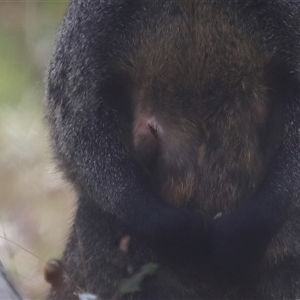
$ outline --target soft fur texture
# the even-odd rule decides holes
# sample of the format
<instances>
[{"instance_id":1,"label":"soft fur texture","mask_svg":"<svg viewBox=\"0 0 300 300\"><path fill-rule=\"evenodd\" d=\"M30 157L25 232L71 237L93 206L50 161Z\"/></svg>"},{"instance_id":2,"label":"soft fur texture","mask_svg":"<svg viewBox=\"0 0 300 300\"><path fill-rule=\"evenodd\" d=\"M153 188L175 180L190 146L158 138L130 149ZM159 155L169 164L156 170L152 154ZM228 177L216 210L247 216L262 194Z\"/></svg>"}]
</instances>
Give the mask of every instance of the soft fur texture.
<instances>
[{"instance_id":1,"label":"soft fur texture","mask_svg":"<svg viewBox=\"0 0 300 300\"><path fill-rule=\"evenodd\" d=\"M62 25L48 72L46 112L54 148L60 167L78 192L78 206L71 235L62 259L66 275L63 284L51 290L49 300L76 298L76 293L83 291L96 294L102 299L116 297L118 281L129 276L127 265L131 265L136 273L147 262L158 262L160 266L156 274L144 281L140 292L117 296L127 299L300 299L300 206L299 202L300 146L300 2L295 0L206 0L184 1L73 0ZM120 240L129 233L132 237L127 255L128 264L116 264Z\"/></svg>"}]
</instances>

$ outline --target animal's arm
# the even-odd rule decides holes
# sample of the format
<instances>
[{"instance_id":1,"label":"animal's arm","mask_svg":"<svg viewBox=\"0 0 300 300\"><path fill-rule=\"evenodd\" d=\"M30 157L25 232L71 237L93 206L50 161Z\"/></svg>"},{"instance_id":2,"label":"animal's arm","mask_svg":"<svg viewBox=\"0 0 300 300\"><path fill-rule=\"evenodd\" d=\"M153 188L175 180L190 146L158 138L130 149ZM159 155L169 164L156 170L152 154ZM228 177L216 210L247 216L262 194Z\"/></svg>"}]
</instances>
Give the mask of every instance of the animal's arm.
<instances>
[{"instance_id":1,"label":"animal's arm","mask_svg":"<svg viewBox=\"0 0 300 300\"><path fill-rule=\"evenodd\" d=\"M242 20L244 28L254 35L260 31L262 48L267 49L273 56L267 71L269 75L269 82L272 88L271 95L279 100L282 104L282 110L284 118L284 134L282 144L277 150L270 165L264 181L251 199L245 202L236 209L212 222L208 236L209 254L218 259L220 264L229 269L238 269L240 273L247 272L251 265L260 259L269 243L288 219L288 210L292 198L300 190L300 38L300 1L233 1L229 3L234 6L238 13L238 19Z\"/></svg>"}]
</instances>

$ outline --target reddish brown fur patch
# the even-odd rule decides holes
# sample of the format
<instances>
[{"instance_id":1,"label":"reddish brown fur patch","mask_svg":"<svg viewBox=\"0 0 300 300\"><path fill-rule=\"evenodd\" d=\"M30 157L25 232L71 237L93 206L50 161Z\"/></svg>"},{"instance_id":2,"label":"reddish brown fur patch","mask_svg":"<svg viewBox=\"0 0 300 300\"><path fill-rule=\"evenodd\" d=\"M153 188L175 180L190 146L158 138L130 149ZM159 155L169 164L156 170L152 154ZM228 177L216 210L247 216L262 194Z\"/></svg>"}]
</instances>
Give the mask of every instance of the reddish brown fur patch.
<instances>
[{"instance_id":1,"label":"reddish brown fur patch","mask_svg":"<svg viewBox=\"0 0 300 300\"><path fill-rule=\"evenodd\" d=\"M165 198L170 200L172 201L170 201L173 205L182 207L187 203L187 199L191 198L194 192L195 188L194 183L195 185L195 174L191 172L188 172L188 173L181 177L180 180L176 179L173 177L168 178L167 182L164 185L162 189L163 193L165 196Z\"/></svg>"},{"instance_id":2,"label":"reddish brown fur patch","mask_svg":"<svg viewBox=\"0 0 300 300\"><path fill-rule=\"evenodd\" d=\"M135 83L135 91L139 91L139 98L144 96L146 91L151 90L155 83L159 83L164 92L168 92L172 88L169 83L172 82L174 86L179 84L190 90L196 89L197 90L205 87L210 80L218 74L222 74L228 84L235 84L239 81L243 81L244 78L236 78L236 71L247 73L251 73L255 70L255 74L259 74L258 70L262 70L267 60L266 55L258 53L247 37L242 34L238 29L230 25L226 19L219 13L212 11L209 1L205 2L201 1L187 3L184 1L179 1L184 3L183 18L169 24L162 22L161 26L157 28L156 32L145 32L140 48L136 55L130 58L130 67L126 67ZM137 95L133 95L135 99Z\"/></svg>"},{"instance_id":3,"label":"reddish brown fur patch","mask_svg":"<svg viewBox=\"0 0 300 300\"><path fill-rule=\"evenodd\" d=\"M132 96L135 120L143 113L154 114L157 126L161 129L158 133L161 145L160 151L166 165L170 162L177 165L181 177L172 176L172 170L162 180L162 190L168 200L177 205L184 205L200 189L213 191L202 204L202 208L218 207L226 209L229 204L246 191L247 187L240 187L237 182L231 182L227 178L229 172L241 171L245 177L251 177L253 182L249 182L249 187L253 187L259 179L263 166L263 156L258 146L257 127L264 123L268 115L268 104L264 70L270 55L262 52L249 37L230 24L226 16L214 10L210 1L178 1L182 11L182 16L171 20L160 20L155 31L151 30L144 32L138 51L120 66L130 77L133 83ZM202 138L209 139L220 128L220 134L231 132L223 138L220 152L230 151L228 158L230 167L216 171L208 170L215 162L207 157L211 152L206 144L202 144ZM213 83L222 92L223 86L237 95L233 102L226 99L218 99L202 96ZM185 145L195 144L195 151L198 156L194 161L188 154L194 150ZM207 172L201 180L194 167L197 165ZM187 96L176 95L178 90L188 94ZM247 99L239 99L239 95L249 94ZM220 197L224 199L225 206L218 202ZM193 167L183 170L184 166L189 164Z\"/></svg>"}]
</instances>

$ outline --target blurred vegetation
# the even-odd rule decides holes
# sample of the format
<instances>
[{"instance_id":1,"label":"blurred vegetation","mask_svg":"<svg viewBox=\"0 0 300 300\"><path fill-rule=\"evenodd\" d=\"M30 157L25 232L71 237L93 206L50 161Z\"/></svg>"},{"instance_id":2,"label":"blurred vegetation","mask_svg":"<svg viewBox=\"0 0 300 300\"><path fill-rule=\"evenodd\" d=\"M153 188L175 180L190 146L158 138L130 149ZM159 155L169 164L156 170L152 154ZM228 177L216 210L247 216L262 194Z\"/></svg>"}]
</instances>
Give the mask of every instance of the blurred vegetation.
<instances>
[{"instance_id":1,"label":"blurred vegetation","mask_svg":"<svg viewBox=\"0 0 300 300\"><path fill-rule=\"evenodd\" d=\"M0 156L0 259L15 281L20 290L29 299L43 299L48 286L43 279L43 267L47 259L60 256L72 215L73 202L74 196L70 187L63 183L60 173L56 170L49 145L47 130L43 121L43 101L44 93L43 80L59 24L68 5L68 1L41 0L37 1L19 1L9 0L0 2Z\"/></svg>"}]
</instances>

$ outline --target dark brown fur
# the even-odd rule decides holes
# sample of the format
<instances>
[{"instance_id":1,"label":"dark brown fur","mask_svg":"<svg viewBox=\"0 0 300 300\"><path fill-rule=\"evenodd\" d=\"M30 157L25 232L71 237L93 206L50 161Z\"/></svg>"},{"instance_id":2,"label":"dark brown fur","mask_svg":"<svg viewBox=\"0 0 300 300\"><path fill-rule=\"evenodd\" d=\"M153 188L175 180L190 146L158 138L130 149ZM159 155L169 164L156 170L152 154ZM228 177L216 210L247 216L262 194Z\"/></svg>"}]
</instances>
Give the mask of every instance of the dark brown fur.
<instances>
[{"instance_id":1,"label":"dark brown fur","mask_svg":"<svg viewBox=\"0 0 300 300\"><path fill-rule=\"evenodd\" d=\"M130 77L133 85L132 91L134 123L133 130L134 146L139 156L148 162L154 155L158 165L153 169L153 161L151 167L164 198L174 205L191 208L204 212L212 217L219 212L224 213L234 208L240 201L250 197L265 173L271 154L267 152L268 143L273 142L268 139L267 125L273 105L269 99L266 75L266 68L271 56L259 48L250 38L231 25L221 13L213 12L210 2L192 2L191 7L184 3L184 17L167 24L162 20L154 32L145 32L136 54L128 58L129 62L124 69ZM148 154L146 149L151 142L157 145ZM157 138L151 131L151 126L156 128ZM210 20L215 20L213 25Z\"/></svg>"},{"instance_id":2,"label":"dark brown fur","mask_svg":"<svg viewBox=\"0 0 300 300\"><path fill-rule=\"evenodd\" d=\"M47 114L56 153L63 170L78 192L78 206L71 235L63 257L66 275L62 290L51 289L49 300L76 298L79 291L95 293L102 299L244 299L295 299L300 297L300 244L297 236L300 226L299 195L299 136L298 125L299 106L290 104L298 96L300 46L296 40L300 31L300 6L283 0L207 1L99 1L74 0L65 19L49 71ZM139 292L119 295L118 285L121 280L140 270L143 265L150 262L160 263L156 275L145 279ZM120 243L129 233L131 238L120 257Z\"/></svg>"}]
</instances>

